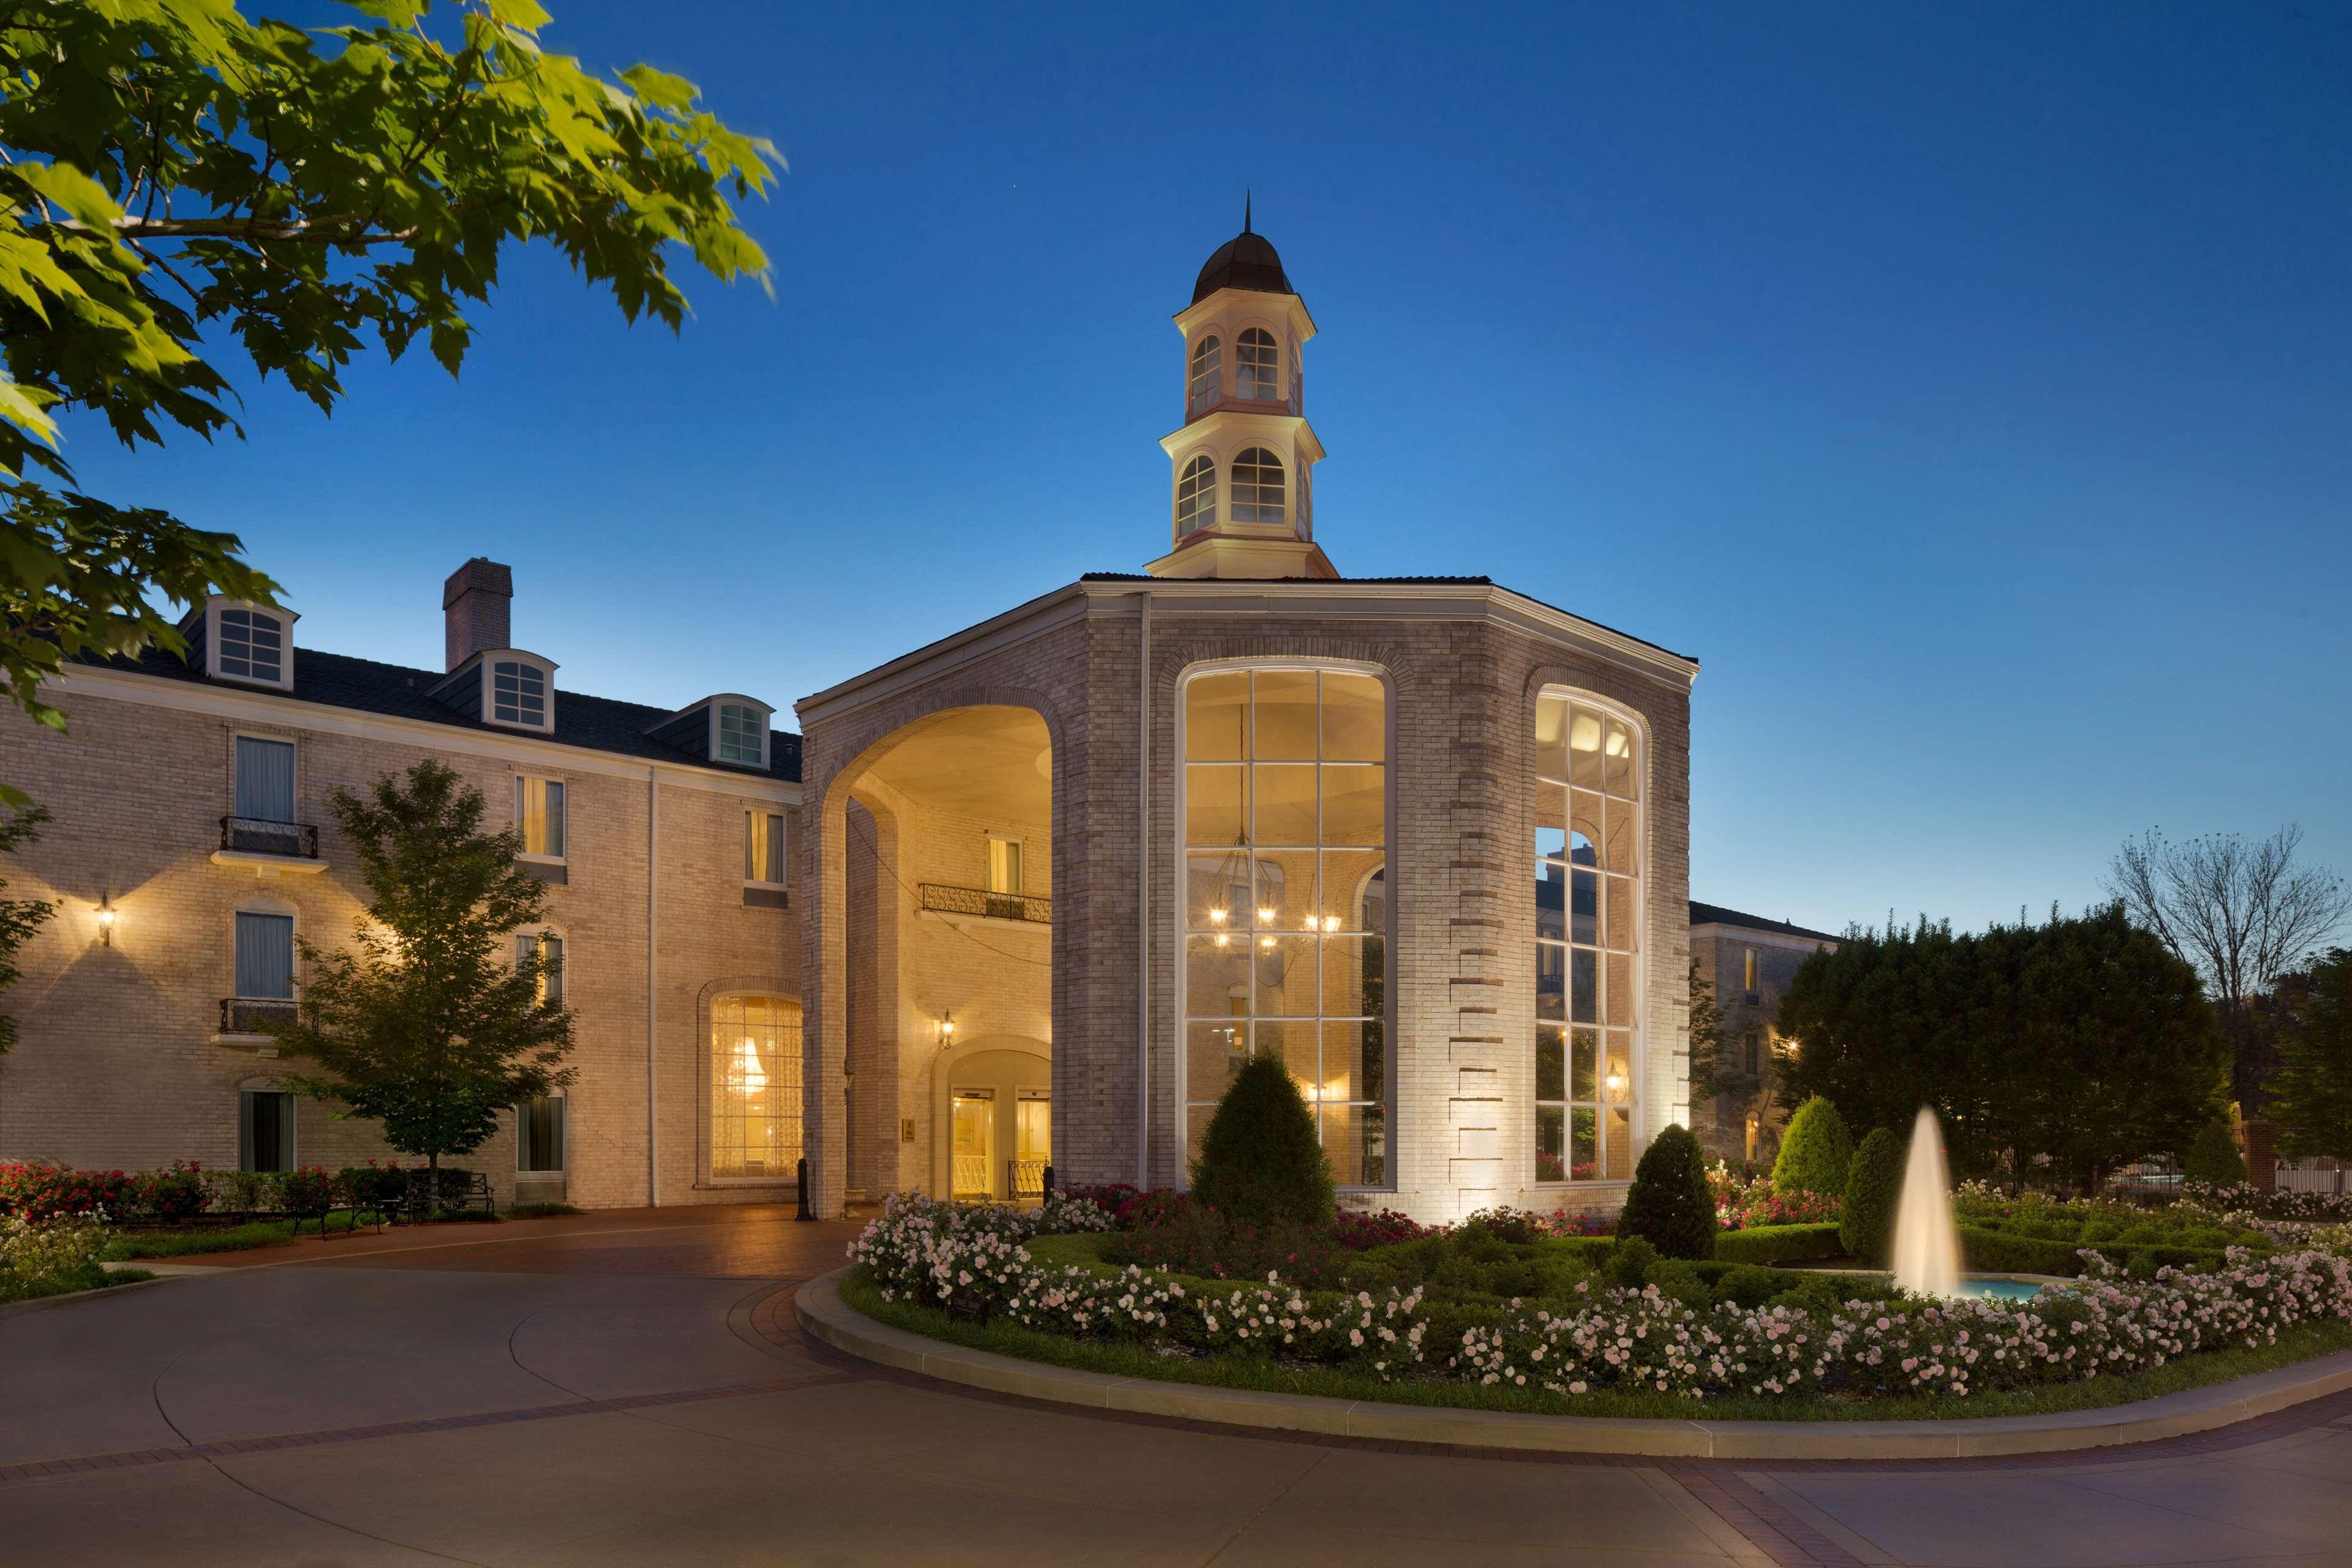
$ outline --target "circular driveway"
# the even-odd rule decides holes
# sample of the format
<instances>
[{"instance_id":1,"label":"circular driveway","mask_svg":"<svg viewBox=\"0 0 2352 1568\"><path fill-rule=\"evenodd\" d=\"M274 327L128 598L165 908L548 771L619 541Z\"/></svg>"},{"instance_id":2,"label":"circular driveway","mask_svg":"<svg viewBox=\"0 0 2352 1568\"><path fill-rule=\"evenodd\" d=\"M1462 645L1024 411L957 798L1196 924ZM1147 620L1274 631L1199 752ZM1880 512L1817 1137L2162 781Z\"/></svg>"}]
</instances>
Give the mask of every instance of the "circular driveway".
<instances>
[{"instance_id":1,"label":"circular driveway","mask_svg":"<svg viewBox=\"0 0 2352 1568\"><path fill-rule=\"evenodd\" d=\"M471 1563L1014 1564L1584 1564L1661 1568L1704 1564L2352 1564L2352 1396L2343 1395L2200 1437L2077 1457L1956 1462L1764 1464L1482 1455L1074 1412L926 1383L845 1358L801 1336L788 1309L792 1284L837 1267L853 1225L795 1225L787 1210L766 1207L644 1211L342 1238L256 1253L151 1286L0 1316L0 1563L304 1565Z\"/></svg>"}]
</instances>

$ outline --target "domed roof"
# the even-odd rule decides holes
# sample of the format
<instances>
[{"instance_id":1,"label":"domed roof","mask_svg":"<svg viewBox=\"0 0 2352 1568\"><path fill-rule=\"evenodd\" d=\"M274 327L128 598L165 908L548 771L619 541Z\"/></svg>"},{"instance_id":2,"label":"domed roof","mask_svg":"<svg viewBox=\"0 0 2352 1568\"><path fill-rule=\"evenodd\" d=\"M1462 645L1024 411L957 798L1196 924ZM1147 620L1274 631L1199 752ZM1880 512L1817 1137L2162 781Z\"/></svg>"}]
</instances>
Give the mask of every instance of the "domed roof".
<instances>
[{"instance_id":1,"label":"domed roof","mask_svg":"<svg viewBox=\"0 0 2352 1568\"><path fill-rule=\"evenodd\" d=\"M1296 295L1296 291L1284 271L1279 257L1269 241L1247 228L1218 249L1209 258L1198 275L1192 303L1198 303L1223 288Z\"/></svg>"}]
</instances>

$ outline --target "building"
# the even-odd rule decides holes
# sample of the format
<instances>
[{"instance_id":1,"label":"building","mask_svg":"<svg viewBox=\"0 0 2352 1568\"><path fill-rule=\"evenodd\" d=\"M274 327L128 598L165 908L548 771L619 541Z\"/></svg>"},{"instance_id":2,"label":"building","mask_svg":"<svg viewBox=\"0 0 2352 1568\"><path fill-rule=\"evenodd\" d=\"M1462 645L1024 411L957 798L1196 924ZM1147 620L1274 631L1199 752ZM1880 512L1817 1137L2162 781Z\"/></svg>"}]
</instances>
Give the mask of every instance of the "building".
<instances>
[{"instance_id":1,"label":"building","mask_svg":"<svg viewBox=\"0 0 2352 1568\"><path fill-rule=\"evenodd\" d=\"M1780 999L1802 962L1815 952L1836 950L1837 937L1695 900L1688 908L1690 950L1701 978L1711 986L1732 1052L1730 1069L1743 1079L1740 1089L1693 1105L1693 1129L1708 1155L1731 1161L1769 1162L1775 1157L1785 1117L1774 1101L1778 1011Z\"/></svg>"},{"instance_id":2,"label":"building","mask_svg":"<svg viewBox=\"0 0 2352 1568\"><path fill-rule=\"evenodd\" d=\"M371 1152L365 1129L279 1100L253 1010L299 999L279 928L333 932L356 910L349 854L320 823L325 791L438 754L513 810L550 881L581 1046L566 1106L528 1108L480 1160L504 1185L561 1144L562 1192L583 1205L773 1198L804 1154L821 1211L896 1189L1019 1197L1045 1180L1177 1184L1232 1072L1253 1053L1278 1052L1306 1092L1347 1200L1444 1220L1491 1204L1613 1205L1654 1131L1686 1116L1688 658L1480 578L1343 578L1317 539L1301 357L1317 327L1270 243L1245 229L1209 258L1180 313L1167 547L1141 574L1095 574L801 700L797 738L771 730L765 703L725 693L668 713L560 690L552 660L506 647L506 569L473 561L449 580L447 669L406 670L293 648L291 613L220 603L200 612L194 659L75 670L58 687L73 731L35 737L11 772L60 815L25 868L69 906L27 953L23 1044L0 1068L0 1152L131 1166L184 1157L334 1163ZM514 1191L556 1187L527 1169Z\"/></svg>"}]
</instances>

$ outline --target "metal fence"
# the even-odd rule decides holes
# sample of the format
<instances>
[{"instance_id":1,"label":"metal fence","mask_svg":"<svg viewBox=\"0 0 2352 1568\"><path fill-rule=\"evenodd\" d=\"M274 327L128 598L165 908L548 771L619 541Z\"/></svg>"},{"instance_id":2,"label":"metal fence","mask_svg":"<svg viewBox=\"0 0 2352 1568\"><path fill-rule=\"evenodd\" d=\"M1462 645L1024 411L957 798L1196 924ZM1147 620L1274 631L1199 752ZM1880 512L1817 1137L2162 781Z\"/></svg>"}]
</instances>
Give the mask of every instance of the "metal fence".
<instances>
[{"instance_id":1,"label":"metal fence","mask_svg":"<svg viewBox=\"0 0 2352 1568\"><path fill-rule=\"evenodd\" d=\"M919 906L930 911L1043 924L1051 924L1051 899L949 885L919 883Z\"/></svg>"},{"instance_id":2,"label":"metal fence","mask_svg":"<svg viewBox=\"0 0 2352 1568\"><path fill-rule=\"evenodd\" d=\"M2315 1160L2280 1163L2275 1171L2273 1185L2277 1191L2334 1194L2352 1191L2352 1172L2348 1172L2344 1162L2323 1157Z\"/></svg>"}]
</instances>

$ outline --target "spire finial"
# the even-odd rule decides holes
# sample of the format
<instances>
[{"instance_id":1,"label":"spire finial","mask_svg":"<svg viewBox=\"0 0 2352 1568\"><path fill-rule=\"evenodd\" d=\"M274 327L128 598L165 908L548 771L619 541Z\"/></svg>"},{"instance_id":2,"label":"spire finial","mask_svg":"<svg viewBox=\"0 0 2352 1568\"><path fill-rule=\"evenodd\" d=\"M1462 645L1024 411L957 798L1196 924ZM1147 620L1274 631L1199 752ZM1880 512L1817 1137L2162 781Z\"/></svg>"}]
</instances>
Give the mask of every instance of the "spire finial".
<instances>
[{"instance_id":1,"label":"spire finial","mask_svg":"<svg viewBox=\"0 0 2352 1568\"><path fill-rule=\"evenodd\" d=\"M1251 192L1245 187L1245 201L1244 234L1251 233Z\"/></svg>"}]
</instances>

